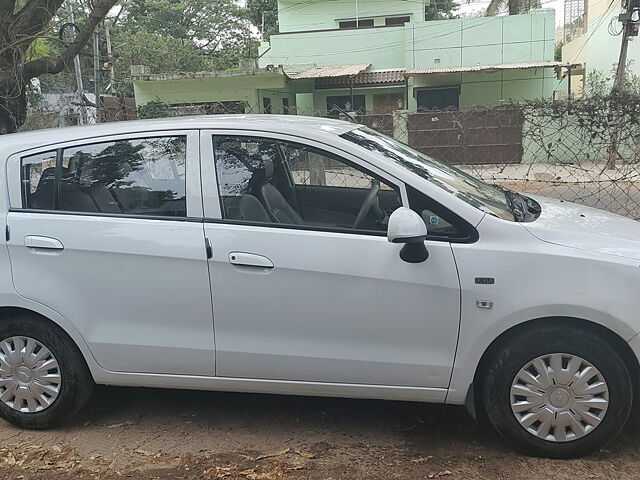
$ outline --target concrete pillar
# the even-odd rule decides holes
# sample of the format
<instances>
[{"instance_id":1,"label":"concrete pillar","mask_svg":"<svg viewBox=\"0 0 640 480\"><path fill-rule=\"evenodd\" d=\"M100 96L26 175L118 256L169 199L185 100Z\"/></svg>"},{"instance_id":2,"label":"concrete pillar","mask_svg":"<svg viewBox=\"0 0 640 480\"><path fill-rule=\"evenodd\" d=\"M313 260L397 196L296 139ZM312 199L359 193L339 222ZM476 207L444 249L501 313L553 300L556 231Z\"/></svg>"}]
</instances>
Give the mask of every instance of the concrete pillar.
<instances>
[{"instance_id":1,"label":"concrete pillar","mask_svg":"<svg viewBox=\"0 0 640 480\"><path fill-rule=\"evenodd\" d=\"M397 110L392 113L393 117L393 137L399 141L408 144L408 117L410 112L407 110Z\"/></svg>"}]
</instances>

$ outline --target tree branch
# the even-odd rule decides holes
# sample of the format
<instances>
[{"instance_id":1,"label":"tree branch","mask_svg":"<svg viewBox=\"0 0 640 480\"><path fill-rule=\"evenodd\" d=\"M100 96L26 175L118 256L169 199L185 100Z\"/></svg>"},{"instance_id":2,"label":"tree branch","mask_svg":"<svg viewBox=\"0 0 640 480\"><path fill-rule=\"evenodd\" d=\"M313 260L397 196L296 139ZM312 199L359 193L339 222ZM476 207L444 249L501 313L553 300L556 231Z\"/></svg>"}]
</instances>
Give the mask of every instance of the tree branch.
<instances>
[{"instance_id":1,"label":"tree branch","mask_svg":"<svg viewBox=\"0 0 640 480\"><path fill-rule=\"evenodd\" d=\"M504 0L491 0L491 1L486 10L484 15L487 16L495 16L504 3Z\"/></svg>"},{"instance_id":2,"label":"tree branch","mask_svg":"<svg viewBox=\"0 0 640 480\"><path fill-rule=\"evenodd\" d=\"M70 64L74 57L78 55L82 49L90 40L96 27L118 0L98 0L88 17L86 22L81 28L73 42L69 44L65 50L61 55L42 58L28 62L24 65L22 73L22 79L25 83L34 78L46 73L53 74L61 72Z\"/></svg>"},{"instance_id":3,"label":"tree branch","mask_svg":"<svg viewBox=\"0 0 640 480\"><path fill-rule=\"evenodd\" d=\"M16 32L20 32L20 37L28 38L37 36L45 30L53 17L63 4L63 0L30 0L26 5L15 14L14 29Z\"/></svg>"},{"instance_id":4,"label":"tree branch","mask_svg":"<svg viewBox=\"0 0 640 480\"><path fill-rule=\"evenodd\" d=\"M0 16L6 19L10 19L13 15L15 10L16 0L0 0Z\"/></svg>"}]
</instances>

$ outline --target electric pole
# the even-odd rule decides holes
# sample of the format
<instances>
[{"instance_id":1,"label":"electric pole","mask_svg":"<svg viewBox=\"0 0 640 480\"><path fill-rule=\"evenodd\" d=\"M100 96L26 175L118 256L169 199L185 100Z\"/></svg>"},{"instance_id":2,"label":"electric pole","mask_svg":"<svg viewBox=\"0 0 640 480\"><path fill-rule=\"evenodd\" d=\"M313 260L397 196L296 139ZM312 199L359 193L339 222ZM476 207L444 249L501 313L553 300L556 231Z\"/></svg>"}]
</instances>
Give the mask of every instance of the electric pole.
<instances>
[{"instance_id":1,"label":"electric pole","mask_svg":"<svg viewBox=\"0 0 640 480\"><path fill-rule=\"evenodd\" d=\"M99 37L98 29L94 30L93 43L94 50L93 55L94 79L94 94L95 100L94 100L96 112L96 123L100 123L101 119L101 111L100 88L101 71L100 70L100 60Z\"/></svg>"},{"instance_id":2,"label":"electric pole","mask_svg":"<svg viewBox=\"0 0 640 480\"><path fill-rule=\"evenodd\" d=\"M79 123L82 125L86 123L86 108L85 110L83 95L84 91L81 68L79 55L76 55L73 59L76 83L76 88L79 99L79 110L80 108ZM69 19L71 24L73 25L72 30L73 32L71 37L69 37L70 41L74 42L77 32L77 27L75 23L72 1L67 0L67 9L69 13Z\"/></svg>"},{"instance_id":3,"label":"electric pole","mask_svg":"<svg viewBox=\"0 0 640 480\"><path fill-rule=\"evenodd\" d=\"M628 44L632 36L637 36L640 23L640 0L623 0L623 5L625 12L619 15L618 19L623 24L623 36L619 59L614 80L610 105L613 111L611 136L610 145L608 151L608 160L605 169L615 169L616 163L620 156L618 149L621 124L624 120L616 104L615 95L623 93L625 85L625 78L627 58Z\"/></svg>"},{"instance_id":4,"label":"electric pole","mask_svg":"<svg viewBox=\"0 0 640 480\"><path fill-rule=\"evenodd\" d=\"M113 96L116 96L115 81L114 61L111 42L110 32L109 21L105 19L104 24L104 29L105 37L107 52L107 60L109 68L109 85L107 88L108 92Z\"/></svg>"},{"instance_id":5,"label":"electric pole","mask_svg":"<svg viewBox=\"0 0 640 480\"><path fill-rule=\"evenodd\" d=\"M626 71L628 44L632 36L637 36L640 25L640 0L624 0L624 4L625 12L619 15L618 19L623 24L623 35L621 49L613 86L613 93L620 93L623 91Z\"/></svg>"}]
</instances>

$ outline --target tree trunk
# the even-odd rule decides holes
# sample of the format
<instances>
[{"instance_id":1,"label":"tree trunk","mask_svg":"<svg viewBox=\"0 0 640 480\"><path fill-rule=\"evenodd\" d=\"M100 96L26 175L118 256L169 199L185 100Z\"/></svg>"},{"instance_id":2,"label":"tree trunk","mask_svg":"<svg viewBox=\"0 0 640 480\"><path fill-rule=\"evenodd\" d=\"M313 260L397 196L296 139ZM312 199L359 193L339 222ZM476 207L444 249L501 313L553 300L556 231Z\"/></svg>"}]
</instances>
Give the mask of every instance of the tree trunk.
<instances>
[{"instance_id":1,"label":"tree trunk","mask_svg":"<svg viewBox=\"0 0 640 480\"><path fill-rule=\"evenodd\" d=\"M96 0L85 22L79 29L73 41L67 45L60 55L40 58L25 62L27 51L32 42L45 34L52 18L62 5L63 0L28 0L19 11L15 12L16 0L0 0L0 135L17 131L26 122L27 104L27 85L32 79L44 74L57 74L65 69L89 42L98 23L103 19L118 0Z\"/></svg>"},{"instance_id":2,"label":"tree trunk","mask_svg":"<svg viewBox=\"0 0 640 480\"><path fill-rule=\"evenodd\" d=\"M5 71L0 74L0 135L15 132L23 125L26 119L27 107L26 86L21 84L6 74L9 73Z\"/></svg>"}]
</instances>

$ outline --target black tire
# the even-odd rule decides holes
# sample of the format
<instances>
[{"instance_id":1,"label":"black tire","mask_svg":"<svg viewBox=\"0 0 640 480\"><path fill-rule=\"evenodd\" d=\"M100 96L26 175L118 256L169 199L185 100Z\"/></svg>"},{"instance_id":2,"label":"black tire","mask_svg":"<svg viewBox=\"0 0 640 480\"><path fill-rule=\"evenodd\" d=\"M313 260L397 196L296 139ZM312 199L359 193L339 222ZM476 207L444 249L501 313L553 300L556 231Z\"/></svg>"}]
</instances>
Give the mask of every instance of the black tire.
<instances>
[{"instance_id":1,"label":"black tire","mask_svg":"<svg viewBox=\"0 0 640 480\"><path fill-rule=\"evenodd\" d=\"M19 412L0 400L0 417L19 427L31 429L46 429L64 422L72 416L77 414L86 404L93 392L94 384L91 374L81 353L76 345L62 329L44 318L26 313L17 313L0 321L0 341L13 337L24 336L38 341L50 351L58 362L61 377L60 390L57 397L47 408L33 413Z\"/></svg>"},{"instance_id":2,"label":"black tire","mask_svg":"<svg viewBox=\"0 0 640 480\"><path fill-rule=\"evenodd\" d=\"M573 327L542 326L533 328L527 332L510 339L495 350L482 377L481 386L482 406L489 421L498 433L517 449L529 455L556 458L574 458L583 456L598 450L617 436L625 425L629 417L633 401L633 386L630 373L625 363L612 345L608 344L604 338L591 332ZM513 412L510 403L512 382L520 370L528 363L541 356L555 353L564 353L581 357L600 371L609 391L609 404L600 424L585 436L570 441L558 442L540 438L526 430L519 422Z\"/></svg>"}]
</instances>

